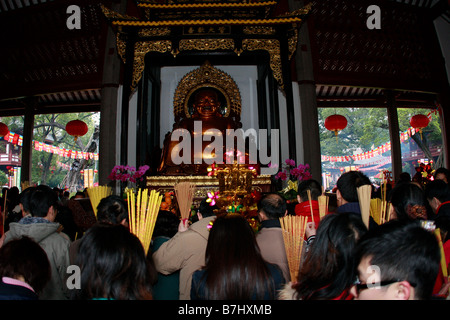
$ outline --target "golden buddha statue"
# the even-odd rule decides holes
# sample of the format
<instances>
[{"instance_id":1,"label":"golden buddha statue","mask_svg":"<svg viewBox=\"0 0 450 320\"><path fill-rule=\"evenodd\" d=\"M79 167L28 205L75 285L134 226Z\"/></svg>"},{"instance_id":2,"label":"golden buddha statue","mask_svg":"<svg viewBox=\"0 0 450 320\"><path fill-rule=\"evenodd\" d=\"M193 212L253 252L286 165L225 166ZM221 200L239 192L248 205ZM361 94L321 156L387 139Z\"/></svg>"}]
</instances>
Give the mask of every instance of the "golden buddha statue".
<instances>
[{"instance_id":1,"label":"golden buddha statue","mask_svg":"<svg viewBox=\"0 0 450 320\"><path fill-rule=\"evenodd\" d=\"M157 171L161 174L172 175L187 175L206 174L209 164L204 161L209 155L204 152L206 147L211 144L211 140L203 137L211 133L212 128L218 130L222 133L223 141L222 155L225 153L225 137L227 129L237 129L241 127L241 123L232 116L224 116L227 106L222 106L218 94L220 91L212 87L205 86L197 90L193 93L194 99L191 110L189 113L190 117L182 117L178 122L174 124L172 133L167 134L164 141L160 165ZM172 141L172 134L176 129L186 129L190 134L190 159L192 160L187 163L175 164L172 158L173 153L177 154L181 151L179 140ZM201 134L202 145L201 150L195 149L194 136ZM200 164L197 160L195 159L202 159ZM183 149L182 152L187 151Z\"/></svg>"}]
</instances>

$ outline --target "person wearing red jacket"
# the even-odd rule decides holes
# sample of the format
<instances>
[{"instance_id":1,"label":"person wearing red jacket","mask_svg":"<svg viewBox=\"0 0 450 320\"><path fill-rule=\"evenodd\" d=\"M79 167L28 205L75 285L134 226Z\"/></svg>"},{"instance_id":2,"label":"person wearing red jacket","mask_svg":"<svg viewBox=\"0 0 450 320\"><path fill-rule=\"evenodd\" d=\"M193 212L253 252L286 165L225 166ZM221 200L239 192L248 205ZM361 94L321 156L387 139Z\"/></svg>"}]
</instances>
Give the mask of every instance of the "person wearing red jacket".
<instances>
[{"instance_id":1,"label":"person wearing red jacket","mask_svg":"<svg viewBox=\"0 0 450 320\"><path fill-rule=\"evenodd\" d=\"M308 222L314 222L317 229L320 219L320 215L319 211L318 198L322 193L322 188L319 182L312 179L299 182L298 187L297 195L297 199L299 203L295 206L295 214L298 216L303 216L308 217ZM311 196L311 202L309 201L308 194L308 190L310 190ZM312 206L312 215L311 212L311 204Z\"/></svg>"}]
</instances>

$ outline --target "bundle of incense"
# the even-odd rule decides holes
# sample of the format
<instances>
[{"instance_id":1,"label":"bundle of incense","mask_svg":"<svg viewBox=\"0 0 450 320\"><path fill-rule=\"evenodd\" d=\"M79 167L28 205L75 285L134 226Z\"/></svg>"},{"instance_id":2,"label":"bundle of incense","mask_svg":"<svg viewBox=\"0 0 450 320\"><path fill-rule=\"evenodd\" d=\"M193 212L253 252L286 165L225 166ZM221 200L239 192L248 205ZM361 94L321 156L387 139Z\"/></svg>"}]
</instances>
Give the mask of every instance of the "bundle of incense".
<instances>
[{"instance_id":1,"label":"bundle of incense","mask_svg":"<svg viewBox=\"0 0 450 320\"><path fill-rule=\"evenodd\" d=\"M311 196L311 192L308 188L307 192L308 198L310 209L310 210L312 221L313 222L315 223L313 213L313 208Z\"/></svg>"},{"instance_id":2,"label":"bundle of incense","mask_svg":"<svg viewBox=\"0 0 450 320\"><path fill-rule=\"evenodd\" d=\"M182 220L183 219L188 219L190 214L190 209L192 205L194 197L195 190L195 186L193 183L187 182L180 182L182 183L177 183L174 187L175 193L179 207L180 212Z\"/></svg>"},{"instance_id":3,"label":"bundle of incense","mask_svg":"<svg viewBox=\"0 0 450 320\"><path fill-rule=\"evenodd\" d=\"M362 219L367 228L369 228L370 206L371 195L372 187L371 185L364 185L362 186L357 188L358 198L359 203L361 211Z\"/></svg>"},{"instance_id":4,"label":"bundle of incense","mask_svg":"<svg viewBox=\"0 0 450 320\"><path fill-rule=\"evenodd\" d=\"M382 200L377 198L373 199L371 199L370 204L370 214L378 225L382 224L381 222L382 218L381 211L381 204Z\"/></svg>"},{"instance_id":5,"label":"bundle of incense","mask_svg":"<svg viewBox=\"0 0 450 320\"><path fill-rule=\"evenodd\" d=\"M102 199L107 197L111 195L112 193L112 188L111 188L107 186L97 186L95 187L91 187L87 189L88 195L95 215L97 218L97 209L98 205Z\"/></svg>"},{"instance_id":6,"label":"bundle of incense","mask_svg":"<svg viewBox=\"0 0 450 320\"><path fill-rule=\"evenodd\" d=\"M448 279L448 266L446 260L445 253L441 236L440 229L438 228L437 227L434 231L436 237L438 241L440 249L441 257L440 261L442 273L444 277L444 279Z\"/></svg>"},{"instance_id":7,"label":"bundle of incense","mask_svg":"<svg viewBox=\"0 0 450 320\"><path fill-rule=\"evenodd\" d=\"M291 279L292 282L296 281L300 266L305 232L308 220L307 217L301 216L294 216L288 215L280 219L280 222L283 233L283 239L285 247L288 263Z\"/></svg>"},{"instance_id":8,"label":"bundle of incense","mask_svg":"<svg viewBox=\"0 0 450 320\"><path fill-rule=\"evenodd\" d=\"M318 197L319 212L320 218L320 219L324 219L322 218L328 213L329 197L323 194L322 195Z\"/></svg>"},{"instance_id":9,"label":"bundle of incense","mask_svg":"<svg viewBox=\"0 0 450 320\"><path fill-rule=\"evenodd\" d=\"M128 205L129 227L131 232L139 238L146 254L147 254L151 243L152 236L156 222L156 219L159 212L159 208L162 200L162 195L161 195L153 189L149 195L148 189L138 189L137 197L133 190L130 189L126 191Z\"/></svg>"},{"instance_id":10,"label":"bundle of incense","mask_svg":"<svg viewBox=\"0 0 450 320\"><path fill-rule=\"evenodd\" d=\"M387 204L388 206L387 197L387 190L386 192L387 186L387 182L385 179L384 174L383 176L383 180L381 188L381 211L380 215L381 219L381 225L390 219L387 219Z\"/></svg>"},{"instance_id":11,"label":"bundle of incense","mask_svg":"<svg viewBox=\"0 0 450 320\"><path fill-rule=\"evenodd\" d=\"M387 217L385 221L388 222L386 221L390 221L390 217L392 209L392 205L390 202L387 206Z\"/></svg>"}]
</instances>

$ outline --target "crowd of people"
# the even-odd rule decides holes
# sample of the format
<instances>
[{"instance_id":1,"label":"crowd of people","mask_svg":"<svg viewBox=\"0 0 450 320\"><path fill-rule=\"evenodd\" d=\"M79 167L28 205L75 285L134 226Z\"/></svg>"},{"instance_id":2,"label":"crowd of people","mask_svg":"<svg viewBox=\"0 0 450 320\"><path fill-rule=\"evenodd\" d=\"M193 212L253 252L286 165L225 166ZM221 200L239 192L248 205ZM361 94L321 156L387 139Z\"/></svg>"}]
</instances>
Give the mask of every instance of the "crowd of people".
<instances>
[{"instance_id":1,"label":"crowd of people","mask_svg":"<svg viewBox=\"0 0 450 320\"><path fill-rule=\"evenodd\" d=\"M68 195L44 185L27 188L20 193L12 188L7 191L2 203L4 215L3 234L0 240L0 300L279 300L414 300L447 299L450 287L447 271L448 263L444 265L440 262L450 260L450 203L449 170L442 168L436 171L434 180L423 184L404 175L392 188L386 188L391 211L389 221L379 225L371 216L368 226L362 220L357 188L372 183L363 173L356 171L346 172L338 179L335 192L336 208L321 219L319 214L318 197L323 193L320 183L312 179L298 183L298 203L293 214L288 212L286 201L279 193L265 193L257 204L260 229L256 232L241 214L216 215L218 208L204 199L189 220L182 220L172 212L159 211L150 248L147 254L139 239L129 231L127 205L121 197L113 195L102 199L97 208L97 216L85 208L87 194L80 192L69 200ZM298 275L292 279L283 239L280 219L288 214L302 215L308 218L303 247ZM372 197L380 196L378 190L374 189ZM441 250L445 255L445 260L441 256Z\"/></svg>"}]
</instances>

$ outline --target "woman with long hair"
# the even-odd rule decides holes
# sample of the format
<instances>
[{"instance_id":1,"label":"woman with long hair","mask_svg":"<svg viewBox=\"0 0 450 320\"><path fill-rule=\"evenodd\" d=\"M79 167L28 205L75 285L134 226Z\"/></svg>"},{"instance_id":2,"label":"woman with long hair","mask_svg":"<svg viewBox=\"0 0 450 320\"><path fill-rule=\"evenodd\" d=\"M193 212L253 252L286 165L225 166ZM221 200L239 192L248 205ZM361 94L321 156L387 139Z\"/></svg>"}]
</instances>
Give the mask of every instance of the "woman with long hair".
<instances>
[{"instance_id":1,"label":"woman with long hair","mask_svg":"<svg viewBox=\"0 0 450 320\"><path fill-rule=\"evenodd\" d=\"M297 281L290 289L287 285L280 295L282 299L321 300L338 300L351 298L349 291L354 282L354 248L359 238L366 233L367 229L361 219L360 215L353 213L336 213L325 216L321 221L318 227L315 240L310 247L300 268Z\"/></svg>"},{"instance_id":2,"label":"woman with long hair","mask_svg":"<svg viewBox=\"0 0 450 320\"><path fill-rule=\"evenodd\" d=\"M400 183L395 186L392 190L390 194L390 203L392 204L391 211L390 215L391 219L394 219L405 222L406 221L413 221L417 219L422 220L426 220L428 216L426 205L424 192L417 184L413 183Z\"/></svg>"},{"instance_id":3,"label":"woman with long hair","mask_svg":"<svg viewBox=\"0 0 450 320\"><path fill-rule=\"evenodd\" d=\"M76 262L81 271L80 290L74 290L74 299L142 300L147 300L152 299L151 288L151 272L140 240L125 227L121 225L103 224L99 223L90 228L85 234L81 240Z\"/></svg>"},{"instance_id":4,"label":"woman with long hair","mask_svg":"<svg viewBox=\"0 0 450 320\"><path fill-rule=\"evenodd\" d=\"M215 220L211 229L207 244L204 268L195 272L192 278L191 299L210 300L252 300L275 299L276 293L284 282L281 270L275 265L269 264L263 260L252 229L248 222L242 217L238 215L228 215L223 217L219 217Z\"/></svg>"}]
</instances>

